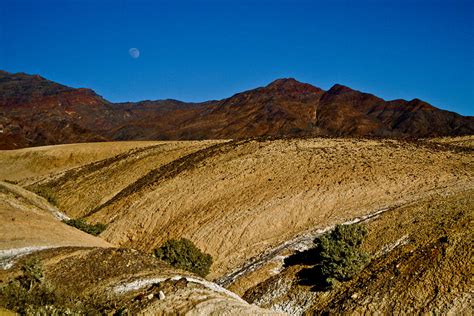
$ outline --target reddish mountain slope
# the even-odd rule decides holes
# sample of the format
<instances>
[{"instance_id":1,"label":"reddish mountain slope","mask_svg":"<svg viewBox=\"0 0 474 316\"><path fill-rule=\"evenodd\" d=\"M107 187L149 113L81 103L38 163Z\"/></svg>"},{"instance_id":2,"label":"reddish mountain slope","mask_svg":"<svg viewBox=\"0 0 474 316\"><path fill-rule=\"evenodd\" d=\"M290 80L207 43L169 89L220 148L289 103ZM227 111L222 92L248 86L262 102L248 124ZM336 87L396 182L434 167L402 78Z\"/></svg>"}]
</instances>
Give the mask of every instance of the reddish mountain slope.
<instances>
[{"instance_id":1,"label":"reddish mountain slope","mask_svg":"<svg viewBox=\"0 0 474 316\"><path fill-rule=\"evenodd\" d=\"M373 95L360 92L341 85L335 85L328 91L290 79L279 79L264 87L243 92L223 100L198 103L187 103L173 100L146 101L135 103L110 103L89 89L75 89L58 84L36 75L16 74L0 71L0 149L7 149L52 144L109 140L183 139L238 138L259 136L308 135L395 136L410 136L417 137L474 134L474 118L461 116L455 113L438 109L418 99L410 101L400 100L386 101Z\"/></svg>"}]
</instances>

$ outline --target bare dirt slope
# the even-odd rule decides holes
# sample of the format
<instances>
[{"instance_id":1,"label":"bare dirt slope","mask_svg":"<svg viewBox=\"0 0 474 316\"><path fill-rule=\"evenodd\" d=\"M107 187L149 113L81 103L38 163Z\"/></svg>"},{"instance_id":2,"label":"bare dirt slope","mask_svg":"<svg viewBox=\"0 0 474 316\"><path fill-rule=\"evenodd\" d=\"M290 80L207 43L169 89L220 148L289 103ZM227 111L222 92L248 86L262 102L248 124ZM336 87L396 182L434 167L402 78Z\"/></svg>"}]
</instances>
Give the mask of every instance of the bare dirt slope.
<instances>
[{"instance_id":1,"label":"bare dirt slope","mask_svg":"<svg viewBox=\"0 0 474 316\"><path fill-rule=\"evenodd\" d=\"M134 141L132 142L96 143L87 143L37 147L14 150L0 150L0 180L5 180L24 183L28 183L39 177L63 171L72 168L108 158L128 151L133 149L151 146L161 143L157 141Z\"/></svg>"},{"instance_id":2,"label":"bare dirt slope","mask_svg":"<svg viewBox=\"0 0 474 316\"><path fill-rule=\"evenodd\" d=\"M92 246L111 247L111 244L101 239L82 232L61 222L62 214L58 214L55 208L50 206L47 201L31 192L22 189L8 183L0 182L0 221L1 225L0 234L0 249L4 250L6 249L36 246Z\"/></svg>"},{"instance_id":3,"label":"bare dirt slope","mask_svg":"<svg viewBox=\"0 0 474 316\"><path fill-rule=\"evenodd\" d=\"M446 144L462 148L468 148L473 149L474 147L474 142L472 137L464 137L461 136L457 137L445 137L428 139L426 140L435 144L442 145Z\"/></svg>"},{"instance_id":4,"label":"bare dirt slope","mask_svg":"<svg viewBox=\"0 0 474 316\"><path fill-rule=\"evenodd\" d=\"M202 150L186 150L187 155L176 155L176 161L168 151L152 150L146 161L157 161L155 168L149 163L140 164L126 163L135 173L146 174L134 182L123 181L115 166L104 165L104 169L94 171L97 176L85 174L66 182L47 181L38 183L59 196L59 206L63 205L66 213L74 215L87 214L90 221L107 223L109 228L100 236L114 244L149 251L170 238L184 236L194 241L199 247L212 255L214 260L211 278L222 278L245 265L249 260L309 231L349 220L440 192L453 192L473 186L473 156L469 147L425 142L410 142L390 140L348 139L317 139L248 140L219 143ZM97 194L91 194L95 187L106 189L110 186L115 193L121 187L126 187L114 196L100 194L100 201L105 203L94 208L89 207L98 204ZM66 206L79 204L80 213ZM81 195L82 203L76 198L78 191ZM114 180L121 185L113 186ZM472 143L472 137L465 140Z\"/></svg>"},{"instance_id":5,"label":"bare dirt slope","mask_svg":"<svg viewBox=\"0 0 474 316\"><path fill-rule=\"evenodd\" d=\"M85 303L93 295L92 308L98 303L112 313L126 308L131 313L161 313L177 311L195 314L230 311L240 314L268 313L242 301L238 297L215 284L169 267L146 254L166 240L175 237L187 237L215 258L209 278L261 306L296 314L326 311L330 313L392 311L407 313L416 311L463 312L472 304L472 287L469 283L472 234L474 175L473 136L415 141L313 138L303 139L254 139L230 141L162 142L139 148L134 147L82 163L42 169L19 178L25 187L43 194L57 203L56 207L27 190L9 183L0 183L0 213L3 232L18 231L19 236L4 232L5 250L17 247L61 245L60 241L77 236L81 243L68 245L93 247L91 238L59 222L60 210L73 217L85 217L88 221L108 224L107 229L99 236L111 244L138 249L139 251L110 248L58 248L46 250L21 258L15 267L0 275L8 283L30 256L38 256L44 267L45 277L59 293L78 293ZM282 268L284 258L296 250L306 248L316 234L338 223L349 222L358 218L369 225L369 238L364 246L375 258L358 278L328 293L317 293L308 285L300 284L297 275L306 266L297 264ZM9 162L11 168L21 169L26 160L18 159ZM84 146L84 157L98 149L94 146ZM164 291L169 300L158 300L159 291Z\"/></svg>"},{"instance_id":6,"label":"bare dirt slope","mask_svg":"<svg viewBox=\"0 0 474 316\"><path fill-rule=\"evenodd\" d=\"M111 244L99 238L90 235L69 226L61 222L64 217L56 208L52 206L44 199L32 193L17 186L8 183L0 182L0 266L9 266L16 257L33 251L38 249L65 246L113 247Z\"/></svg>"}]
</instances>

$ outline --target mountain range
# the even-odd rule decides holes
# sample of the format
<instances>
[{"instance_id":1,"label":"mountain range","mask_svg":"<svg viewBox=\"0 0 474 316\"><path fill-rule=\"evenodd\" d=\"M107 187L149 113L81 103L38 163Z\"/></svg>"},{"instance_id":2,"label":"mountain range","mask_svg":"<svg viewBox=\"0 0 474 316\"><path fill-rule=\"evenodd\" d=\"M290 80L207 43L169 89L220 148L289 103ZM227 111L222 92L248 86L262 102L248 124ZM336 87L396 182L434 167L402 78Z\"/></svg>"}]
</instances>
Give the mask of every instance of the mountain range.
<instances>
[{"instance_id":1,"label":"mountain range","mask_svg":"<svg viewBox=\"0 0 474 316\"><path fill-rule=\"evenodd\" d=\"M0 71L0 149L11 149L54 144L122 140L166 140L231 139L265 136L331 136L422 137L468 135L474 134L474 118L439 109L419 99L408 101L400 99L387 101L371 94L361 92L342 85L336 84L327 91L291 78L278 79L266 86L238 93L226 99L195 103L183 102L169 99L165 100L117 103L109 102L90 89L68 87L36 75Z\"/></svg>"}]
</instances>

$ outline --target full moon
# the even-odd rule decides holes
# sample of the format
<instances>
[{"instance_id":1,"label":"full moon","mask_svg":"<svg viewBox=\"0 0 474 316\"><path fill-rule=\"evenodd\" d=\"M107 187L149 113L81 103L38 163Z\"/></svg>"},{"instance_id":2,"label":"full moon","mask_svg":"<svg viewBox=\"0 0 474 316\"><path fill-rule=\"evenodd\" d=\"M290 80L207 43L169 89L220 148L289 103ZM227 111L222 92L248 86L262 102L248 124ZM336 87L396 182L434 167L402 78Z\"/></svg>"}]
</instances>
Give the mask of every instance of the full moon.
<instances>
[{"instance_id":1,"label":"full moon","mask_svg":"<svg viewBox=\"0 0 474 316\"><path fill-rule=\"evenodd\" d=\"M140 55L140 51L136 48L130 48L129 51L129 55L133 58L135 59L139 57Z\"/></svg>"}]
</instances>

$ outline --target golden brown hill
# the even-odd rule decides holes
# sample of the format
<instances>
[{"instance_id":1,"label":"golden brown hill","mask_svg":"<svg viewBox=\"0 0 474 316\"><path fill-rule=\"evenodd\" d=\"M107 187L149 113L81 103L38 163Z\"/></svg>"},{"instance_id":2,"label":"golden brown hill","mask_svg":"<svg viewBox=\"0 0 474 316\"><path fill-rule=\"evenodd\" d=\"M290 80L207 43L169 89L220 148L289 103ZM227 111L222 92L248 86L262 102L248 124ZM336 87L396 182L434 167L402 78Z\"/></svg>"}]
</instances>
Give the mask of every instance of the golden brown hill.
<instances>
[{"instance_id":1,"label":"golden brown hill","mask_svg":"<svg viewBox=\"0 0 474 316\"><path fill-rule=\"evenodd\" d=\"M215 262L210 277L223 277L245 266L249 261L309 231L349 220L440 192L453 192L473 186L473 158L468 148L434 144L427 142L409 142L390 140L344 139L282 139L278 140L248 140L217 143L200 150L190 144L187 154L171 157L175 154L150 148L144 151L147 163L134 163L133 156L89 173L78 173L69 180L38 182L39 187L47 188L59 198L59 206L65 213L77 215L86 214L89 221L107 223L109 227L101 236L110 242L122 246L150 251L169 238L184 237L191 239L202 249L213 255ZM138 179L126 176L121 180L121 173L114 170L122 163L144 176ZM112 190L125 187L114 196L104 194L114 181L120 184ZM103 204L90 209L99 195ZM91 194L94 187L103 188L100 194ZM75 196L79 192L84 202L79 202ZM73 206L79 203L80 212Z\"/></svg>"},{"instance_id":2,"label":"golden brown hill","mask_svg":"<svg viewBox=\"0 0 474 316\"><path fill-rule=\"evenodd\" d=\"M205 149L210 146L221 143L221 141L180 141L176 142L145 142L146 146L136 148L126 151L122 143L108 143L111 147L124 148L123 153L92 163L69 169L67 171L53 174L32 184L31 178L24 179L21 183L30 183L29 188L34 191L45 189L62 209L68 210L68 214L73 217L81 217L106 202L130 184L134 183L149 172L153 170L194 152ZM138 147L142 142L130 142ZM73 145L77 148L85 149L80 145ZM93 148L100 148L100 144L96 144Z\"/></svg>"},{"instance_id":3,"label":"golden brown hill","mask_svg":"<svg viewBox=\"0 0 474 316\"><path fill-rule=\"evenodd\" d=\"M106 159L120 154L124 154L132 150L159 144L161 142L134 141L136 142L96 143L83 143L79 145L73 144L27 148L16 150L10 150L0 151L0 180L5 180L13 182L18 182L23 185L31 183L48 175L53 175L60 174L66 170L76 167L89 164L93 162Z\"/></svg>"},{"instance_id":4,"label":"golden brown hill","mask_svg":"<svg viewBox=\"0 0 474 316\"><path fill-rule=\"evenodd\" d=\"M169 238L186 237L214 258L210 279L260 306L297 315L306 312L361 313L377 311L463 313L472 305L472 286L469 281L472 235L472 207L474 164L473 148L474 138L470 136L412 141L381 139L310 138L304 139L255 139L224 141L161 142L118 150L120 143L107 144L114 153L76 163L53 166L49 175L45 166L31 172L26 171L18 179L30 189L43 193L55 199L60 210L72 216L84 216L89 222L104 222L109 226L100 236L112 244L138 249L54 248L16 259L17 265L6 273L0 272L1 280L11 280L33 255L43 263L46 278L65 298L67 293L77 293L84 303L91 294L107 311L116 311L123 307L134 313L141 312L154 313L176 310L198 314L231 310L237 313L267 313L247 304L215 284L168 267L146 254ZM311 286L301 284L297 273L307 267L297 263L284 267L283 260L297 251L309 248L315 236L337 224L362 220L370 231L364 247L372 256L372 261L356 279L325 293L314 292ZM22 226L32 220L57 230L56 208L30 192L11 184L3 184L6 215L15 210L25 243L32 243ZM74 144L63 153L68 156L76 148L82 158L98 150L95 145ZM48 221L39 221L26 211L47 214ZM52 237L47 233L33 235L35 240ZM159 291L164 291L168 300L158 300ZM2 222L11 230L16 229L15 223ZM27 158L17 160L19 165L27 166ZM0 157L9 155L11 151L1 151ZM103 297L104 293L117 293L111 297ZM15 159L9 161L14 171Z\"/></svg>"}]
</instances>

